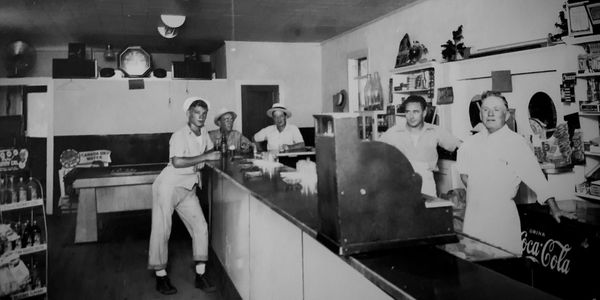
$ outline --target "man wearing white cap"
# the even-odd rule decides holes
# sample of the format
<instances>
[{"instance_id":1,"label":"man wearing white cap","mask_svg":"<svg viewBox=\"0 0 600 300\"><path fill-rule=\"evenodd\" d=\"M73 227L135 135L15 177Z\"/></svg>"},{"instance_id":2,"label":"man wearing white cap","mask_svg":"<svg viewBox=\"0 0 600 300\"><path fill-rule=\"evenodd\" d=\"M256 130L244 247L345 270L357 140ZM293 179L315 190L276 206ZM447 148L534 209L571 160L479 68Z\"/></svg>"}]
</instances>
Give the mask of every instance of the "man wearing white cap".
<instances>
[{"instance_id":1,"label":"man wearing white cap","mask_svg":"<svg viewBox=\"0 0 600 300\"><path fill-rule=\"evenodd\" d=\"M267 112L267 115L274 120L274 124L264 128L255 134L253 138L255 142L267 141L267 150L274 151L283 152L296 149L301 149L305 148L304 140L297 126L291 124L287 124L287 118L291 118L292 114L289 110L279 103L275 103Z\"/></svg>"},{"instance_id":2,"label":"man wearing white cap","mask_svg":"<svg viewBox=\"0 0 600 300\"><path fill-rule=\"evenodd\" d=\"M162 171L153 184L152 189L153 194L152 223L149 250L148 269L155 270L156 280L156 289L163 294L173 294L177 292L176 288L172 286L166 272L168 253L168 243L171 230L172 212L176 210L192 237L193 253L193 258L196 263L196 269L195 286L206 291L214 291L215 287L210 283L205 275L205 264L208 258L208 234L207 223L202 212L196 192L196 187L201 183L198 172L204 165L205 160L220 160L220 153L215 151L208 152L213 148L213 144L204 125L209 108L209 102L199 97L191 97L185 100L183 107L187 117L187 125L172 134L169 144L169 163Z\"/></svg>"},{"instance_id":3,"label":"man wearing white cap","mask_svg":"<svg viewBox=\"0 0 600 300\"><path fill-rule=\"evenodd\" d=\"M209 131L209 135L213 143L216 147L220 147L223 136L229 149L235 147L235 151L248 152L250 149L251 141L245 137L238 130L233 130L233 124L237 116L238 115L234 112L223 107L214 118L214 123L220 128L218 129Z\"/></svg>"}]
</instances>

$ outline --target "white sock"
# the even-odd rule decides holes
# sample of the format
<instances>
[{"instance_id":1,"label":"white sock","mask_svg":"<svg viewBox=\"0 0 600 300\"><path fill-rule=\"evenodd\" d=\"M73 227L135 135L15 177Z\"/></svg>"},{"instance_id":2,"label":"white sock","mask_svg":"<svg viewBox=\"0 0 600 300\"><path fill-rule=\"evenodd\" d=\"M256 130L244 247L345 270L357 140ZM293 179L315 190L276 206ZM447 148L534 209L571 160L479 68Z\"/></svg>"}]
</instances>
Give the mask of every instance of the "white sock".
<instances>
[{"instance_id":1,"label":"white sock","mask_svg":"<svg viewBox=\"0 0 600 300\"><path fill-rule=\"evenodd\" d=\"M163 270L159 270L155 271L156 276L161 277L167 276L167 273L165 269L161 269Z\"/></svg>"},{"instance_id":2,"label":"white sock","mask_svg":"<svg viewBox=\"0 0 600 300\"><path fill-rule=\"evenodd\" d=\"M202 275L205 273L205 263L200 263L196 264L196 273Z\"/></svg>"}]
</instances>

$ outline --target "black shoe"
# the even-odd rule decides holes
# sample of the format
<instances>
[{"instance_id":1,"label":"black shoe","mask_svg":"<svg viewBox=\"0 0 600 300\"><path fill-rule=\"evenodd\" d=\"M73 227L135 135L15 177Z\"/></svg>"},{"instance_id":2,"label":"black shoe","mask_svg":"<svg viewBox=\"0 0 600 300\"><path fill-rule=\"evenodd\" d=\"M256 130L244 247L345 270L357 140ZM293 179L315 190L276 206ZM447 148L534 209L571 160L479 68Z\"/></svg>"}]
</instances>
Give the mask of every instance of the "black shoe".
<instances>
[{"instance_id":1,"label":"black shoe","mask_svg":"<svg viewBox=\"0 0 600 300\"><path fill-rule=\"evenodd\" d=\"M216 286L210 281L206 275L201 275L196 273L195 282L195 287L201 289L205 292L209 292L208 293L216 291Z\"/></svg>"},{"instance_id":2,"label":"black shoe","mask_svg":"<svg viewBox=\"0 0 600 300\"><path fill-rule=\"evenodd\" d=\"M177 289L173 286L172 286L168 277L169 276L164 276L162 277L156 276L156 290L165 295L171 295L177 293Z\"/></svg>"}]
</instances>

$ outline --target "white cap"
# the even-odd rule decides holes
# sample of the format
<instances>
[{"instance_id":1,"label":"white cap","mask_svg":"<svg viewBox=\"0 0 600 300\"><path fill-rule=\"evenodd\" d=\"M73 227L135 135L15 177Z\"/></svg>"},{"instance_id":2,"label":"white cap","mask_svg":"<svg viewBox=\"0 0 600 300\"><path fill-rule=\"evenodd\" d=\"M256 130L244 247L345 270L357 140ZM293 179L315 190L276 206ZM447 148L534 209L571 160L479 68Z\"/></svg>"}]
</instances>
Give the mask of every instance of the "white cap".
<instances>
[{"instance_id":1,"label":"white cap","mask_svg":"<svg viewBox=\"0 0 600 300\"><path fill-rule=\"evenodd\" d=\"M205 102L207 106L207 109L210 109L210 105L209 101L205 100L204 98L196 96L192 97L190 97L185 100L182 107L185 113L186 112L187 112L189 108L194 101L201 100Z\"/></svg>"}]
</instances>

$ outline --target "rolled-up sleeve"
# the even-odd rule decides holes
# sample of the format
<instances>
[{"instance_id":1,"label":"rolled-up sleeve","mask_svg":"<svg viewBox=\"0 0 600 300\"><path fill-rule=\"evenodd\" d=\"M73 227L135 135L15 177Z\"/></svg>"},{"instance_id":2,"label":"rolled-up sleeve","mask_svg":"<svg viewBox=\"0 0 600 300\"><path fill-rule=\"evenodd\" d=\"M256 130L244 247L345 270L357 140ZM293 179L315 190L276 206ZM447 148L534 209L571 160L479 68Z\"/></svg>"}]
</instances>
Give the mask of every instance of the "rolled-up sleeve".
<instances>
[{"instance_id":1,"label":"rolled-up sleeve","mask_svg":"<svg viewBox=\"0 0 600 300\"><path fill-rule=\"evenodd\" d=\"M294 143L299 143L304 142L303 136L301 135L300 130L296 127L294 127L292 131L293 144Z\"/></svg>"},{"instance_id":2,"label":"rolled-up sleeve","mask_svg":"<svg viewBox=\"0 0 600 300\"><path fill-rule=\"evenodd\" d=\"M447 131L439 128L438 133L438 145L448 151L453 151L460 146L461 142L458 138L451 134Z\"/></svg>"},{"instance_id":3,"label":"rolled-up sleeve","mask_svg":"<svg viewBox=\"0 0 600 300\"><path fill-rule=\"evenodd\" d=\"M554 196L550 193L550 186L544 175L538 162L535 156L529 147L523 141L518 145L520 149L515 149L514 153L518 153L520 155L513 155L514 162L513 166L519 178L531 189L537 194L537 202L541 204L545 203L547 199Z\"/></svg>"},{"instance_id":4,"label":"rolled-up sleeve","mask_svg":"<svg viewBox=\"0 0 600 300\"><path fill-rule=\"evenodd\" d=\"M259 142L265 141L267 133L268 126L258 131L253 137L254 141Z\"/></svg>"}]
</instances>

